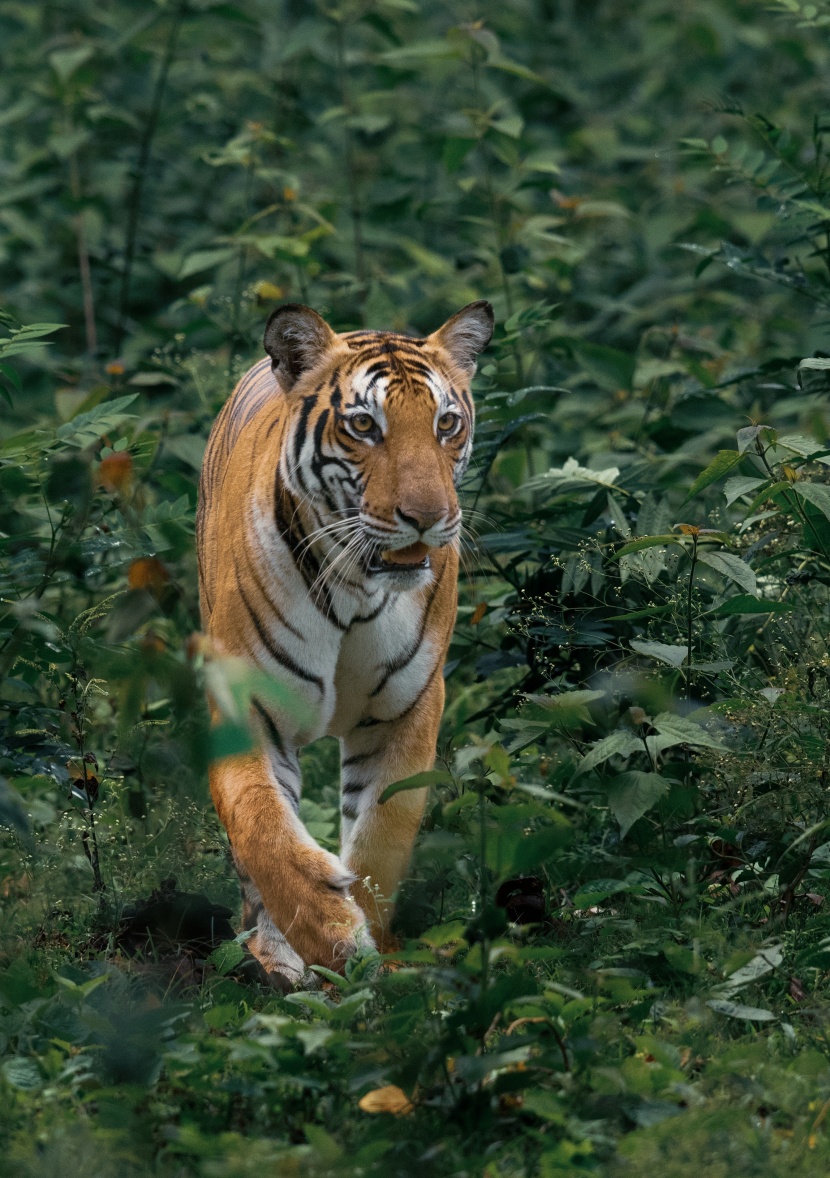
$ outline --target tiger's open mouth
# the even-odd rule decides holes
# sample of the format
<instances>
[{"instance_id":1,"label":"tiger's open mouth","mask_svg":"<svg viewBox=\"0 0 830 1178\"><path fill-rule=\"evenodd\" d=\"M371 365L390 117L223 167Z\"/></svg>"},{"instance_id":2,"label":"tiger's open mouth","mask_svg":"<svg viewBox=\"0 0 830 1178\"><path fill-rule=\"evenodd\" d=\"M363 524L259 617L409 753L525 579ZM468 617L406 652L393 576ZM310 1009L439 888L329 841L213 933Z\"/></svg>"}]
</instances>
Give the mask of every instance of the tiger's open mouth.
<instances>
[{"instance_id":1,"label":"tiger's open mouth","mask_svg":"<svg viewBox=\"0 0 830 1178\"><path fill-rule=\"evenodd\" d=\"M401 549L381 551L375 548L367 563L367 568L370 573L397 572L412 572L429 569L430 565L428 546L420 541Z\"/></svg>"}]
</instances>

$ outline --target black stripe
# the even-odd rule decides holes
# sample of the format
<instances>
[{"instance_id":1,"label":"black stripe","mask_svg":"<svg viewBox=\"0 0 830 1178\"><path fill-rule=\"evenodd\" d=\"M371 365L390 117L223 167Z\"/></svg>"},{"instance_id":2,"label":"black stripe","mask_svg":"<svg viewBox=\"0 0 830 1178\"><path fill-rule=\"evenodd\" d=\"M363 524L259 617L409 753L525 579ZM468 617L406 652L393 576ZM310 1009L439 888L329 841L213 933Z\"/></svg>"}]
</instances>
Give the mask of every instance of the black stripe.
<instances>
[{"instance_id":1,"label":"black stripe","mask_svg":"<svg viewBox=\"0 0 830 1178\"><path fill-rule=\"evenodd\" d=\"M388 603L390 594L387 592L383 597L380 605L370 614L361 616L357 616L352 619L350 626L360 623L367 623L375 620L384 609Z\"/></svg>"},{"instance_id":2,"label":"black stripe","mask_svg":"<svg viewBox=\"0 0 830 1178\"><path fill-rule=\"evenodd\" d=\"M369 783L363 782L344 782L341 787L341 794L360 794L368 787Z\"/></svg>"},{"instance_id":3,"label":"black stripe","mask_svg":"<svg viewBox=\"0 0 830 1178\"><path fill-rule=\"evenodd\" d=\"M270 740L279 752L284 755L285 751L285 747L281 736L272 718L261 703L256 697L252 697L251 703L265 724Z\"/></svg>"},{"instance_id":4,"label":"black stripe","mask_svg":"<svg viewBox=\"0 0 830 1178\"><path fill-rule=\"evenodd\" d=\"M247 564L248 570L258 591L268 607L286 629L300 640L305 641L305 637L302 632L288 622L281 610L275 605L264 588L258 575L258 571L246 547Z\"/></svg>"},{"instance_id":5,"label":"black stripe","mask_svg":"<svg viewBox=\"0 0 830 1178\"><path fill-rule=\"evenodd\" d=\"M321 694L325 694L325 685L322 678L307 671L296 662L290 655L274 642L273 638L263 627L257 614L253 609L237 576L237 584L240 594L249 616L263 644L271 657L282 666L299 678L317 687Z\"/></svg>"},{"instance_id":6,"label":"black stripe","mask_svg":"<svg viewBox=\"0 0 830 1178\"><path fill-rule=\"evenodd\" d=\"M403 711L392 717L381 719L374 717L367 717L357 723L352 730L362 729L395 723L405 718L415 709L433 681L441 665L440 659L427 679L422 688L411 703Z\"/></svg>"},{"instance_id":7,"label":"black stripe","mask_svg":"<svg viewBox=\"0 0 830 1178\"><path fill-rule=\"evenodd\" d=\"M356 806L350 803L344 803L341 807L341 813L346 819L355 820L358 816L359 812Z\"/></svg>"},{"instance_id":8,"label":"black stripe","mask_svg":"<svg viewBox=\"0 0 830 1178\"><path fill-rule=\"evenodd\" d=\"M432 606L435 600L445 572L447 567L447 561L445 561L440 573L433 585L422 616L418 634L413 644L397 658L386 666L385 672L380 681L370 694L369 698L375 698L388 683L391 677L409 665L421 648L424 638Z\"/></svg>"},{"instance_id":9,"label":"black stripe","mask_svg":"<svg viewBox=\"0 0 830 1178\"><path fill-rule=\"evenodd\" d=\"M296 567L302 576L308 589L315 583L320 571L320 567L309 546L304 545L305 534L301 526L295 529L294 520L297 515L298 505L283 483L277 471L275 478L274 511L275 521L279 534L286 544ZM317 587L312 602L325 619L342 632L348 629L338 616L327 588L322 581ZM290 518L286 518L285 499L293 508Z\"/></svg>"},{"instance_id":10,"label":"black stripe","mask_svg":"<svg viewBox=\"0 0 830 1178\"><path fill-rule=\"evenodd\" d=\"M301 453L307 434L308 418L313 408L316 404L317 398L315 395L308 395L303 397L301 413L296 426L294 441L294 462L295 468L299 468L299 462Z\"/></svg>"},{"instance_id":11,"label":"black stripe","mask_svg":"<svg viewBox=\"0 0 830 1178\"><path fill-rule=\"evenodd\" d=\"M377 755L377 750L371 752L353 755L341 762L341 768L345 768L353 765L362 763L373 758Z\"/></svg>"}]
</instances>

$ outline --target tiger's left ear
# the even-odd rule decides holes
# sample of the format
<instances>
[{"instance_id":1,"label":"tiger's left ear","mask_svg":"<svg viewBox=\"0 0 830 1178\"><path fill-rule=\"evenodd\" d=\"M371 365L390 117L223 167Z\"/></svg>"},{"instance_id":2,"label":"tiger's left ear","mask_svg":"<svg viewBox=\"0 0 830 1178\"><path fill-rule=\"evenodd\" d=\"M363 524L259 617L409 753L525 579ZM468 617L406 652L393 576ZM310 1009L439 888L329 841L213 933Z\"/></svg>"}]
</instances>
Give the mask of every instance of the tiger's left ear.
<instances>
[{"instance_id":1,"label":"tiger's left ear","mask_svg":"<svg viewBox=\"0 0 830 1178\"><path fill-rule=\"evenodd\" d=\"M272 368L285 393L289 391L306 370L312 369L336 341L336 335L317 312L302 304L289 303L278 307L270 316L267 322L264 335L264 348L272 360Z\"/></svg>"},{"instance_id":2,"label":"tiger's left ear","mask_svg":"<svg viewBox=\"0 0 830 1178\"><path fill-rule=\"evenodd\" d=\"M491 304L483 299L469 304L453 316L440 328L428 337L428 342L439 345L448 353L456 365L471 376L475 370L477 357L489 343L493 333L495 321Z\"/></svg>"}]
</instances>

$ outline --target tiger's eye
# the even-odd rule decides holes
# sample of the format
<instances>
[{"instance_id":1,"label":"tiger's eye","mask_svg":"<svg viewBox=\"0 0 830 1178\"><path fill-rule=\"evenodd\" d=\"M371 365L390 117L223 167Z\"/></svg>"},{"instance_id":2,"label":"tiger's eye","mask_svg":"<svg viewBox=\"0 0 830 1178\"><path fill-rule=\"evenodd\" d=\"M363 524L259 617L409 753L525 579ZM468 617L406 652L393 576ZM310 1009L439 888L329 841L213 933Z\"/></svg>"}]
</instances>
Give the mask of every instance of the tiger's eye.
<instances>
[{"instance_id":1,"label":"tiger's eye","mask_svg":"<svg viewBox=\"0 0 830 1178\"><path fill-rule=\"evenodd\" d=\"M453 413L444 413L438 420L437 424L439 432L444 433L450 433L454 431L459 423L459 419L457 415Z\"/></svg>"},{"instance_id":2,"label":"tiger's eye","mask_svg":"<svg viewBox=\"0 0 830 1178\"><path fill-rule=\"evenodd\" d=\"M368 414L358 414L353 416L349 419L349 423L356 433L367 434L373 431L376 424L373 417Z\"/></svg>"}]
</instances>

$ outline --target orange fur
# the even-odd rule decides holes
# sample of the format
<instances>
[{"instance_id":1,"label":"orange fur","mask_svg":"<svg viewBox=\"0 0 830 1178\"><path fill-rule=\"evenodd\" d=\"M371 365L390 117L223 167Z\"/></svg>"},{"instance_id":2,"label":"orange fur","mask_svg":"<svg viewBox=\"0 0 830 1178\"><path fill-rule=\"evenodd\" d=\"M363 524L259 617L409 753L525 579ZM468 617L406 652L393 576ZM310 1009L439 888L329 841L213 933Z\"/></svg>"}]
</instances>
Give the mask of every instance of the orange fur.
<instances>
[{"instance_id":1,"label":"orange fur","mask_svg":"<svg viewBox=\"0 0 830 1178\"><path fill-rule=\"evenodd\" d=\"M246 896L246 917L258 930L250 943L268 971L297 980L306 962L339 969L360 943L387 946L395 890L405 873L424 807L426 790L403 792L381 804L380 797L388 783L432 767L444 696L442 669L455 618L459 513L455 484L469 457L474 419L469 384L477 354L489 339L493 316L487 304L472 304L424 341L378 331L336 335L312 310L292 305L278 310L266 329L267 359L247 372L217 419L207 448L200 487L198 541L202 622L218 652L243 658L289 687L315 719L299 723L296 710L255 699L252 715L261 741L258 753L217 761L211 768L211 794L230 839ZM343 838L340 859L318 847L296 816L300 785L296 749L326 733L340 737L343 763ZM416 563L428 549L428 567Z\"/></svg>"}]
</instances>

